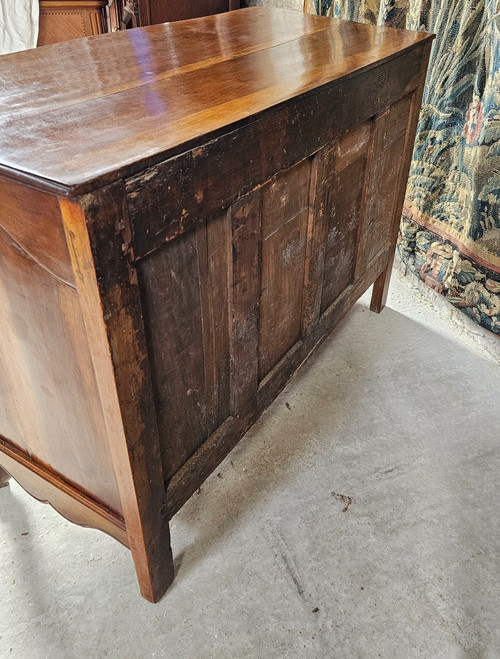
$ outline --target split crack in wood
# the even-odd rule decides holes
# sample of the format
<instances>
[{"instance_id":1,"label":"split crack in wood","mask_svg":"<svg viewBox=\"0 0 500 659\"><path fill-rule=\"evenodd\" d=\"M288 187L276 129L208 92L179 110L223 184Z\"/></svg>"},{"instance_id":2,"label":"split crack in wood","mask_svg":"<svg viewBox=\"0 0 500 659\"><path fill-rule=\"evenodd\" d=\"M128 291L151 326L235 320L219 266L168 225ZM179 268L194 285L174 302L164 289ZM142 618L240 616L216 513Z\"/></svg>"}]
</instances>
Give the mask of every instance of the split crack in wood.
<instances>
[{"instance_id":1,"label":"split crack in wood","mask_svg":"<svg viewBox=\"0 0 500 659\"><path fill-rule=\"evenodd\" d=\"M341 501L345 504L344 509L343 507L342 512L347 512L348 509L350 505L355 503L355 501L352 497L334 492L331 492L332 496L336 499L340 500Z\"/></svg>"}]
</instances>

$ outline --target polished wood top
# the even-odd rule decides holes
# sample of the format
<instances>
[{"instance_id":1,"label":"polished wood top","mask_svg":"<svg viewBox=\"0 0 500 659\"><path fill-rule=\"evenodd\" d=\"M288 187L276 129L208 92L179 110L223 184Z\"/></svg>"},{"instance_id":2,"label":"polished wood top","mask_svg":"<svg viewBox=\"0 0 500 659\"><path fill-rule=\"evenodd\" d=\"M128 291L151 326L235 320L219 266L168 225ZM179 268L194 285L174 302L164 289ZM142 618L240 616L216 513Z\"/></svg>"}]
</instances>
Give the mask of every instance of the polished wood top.
<instances>
[{"instance_id":1,"label":"polished wood top","mask_svg":"<svg viewBox=\"0 0 500 659\"><path fill-rule=\"evenodd\" d=\"M65 42L0 57L0 171L19 178L35 177L40 185L59 184L62 193L81 192L137 170L200 140L205 136L313 89L370 67L432 37L426 34L331 19L278 9L254 7L223 14Z\"/></svg>"}]
</instances>

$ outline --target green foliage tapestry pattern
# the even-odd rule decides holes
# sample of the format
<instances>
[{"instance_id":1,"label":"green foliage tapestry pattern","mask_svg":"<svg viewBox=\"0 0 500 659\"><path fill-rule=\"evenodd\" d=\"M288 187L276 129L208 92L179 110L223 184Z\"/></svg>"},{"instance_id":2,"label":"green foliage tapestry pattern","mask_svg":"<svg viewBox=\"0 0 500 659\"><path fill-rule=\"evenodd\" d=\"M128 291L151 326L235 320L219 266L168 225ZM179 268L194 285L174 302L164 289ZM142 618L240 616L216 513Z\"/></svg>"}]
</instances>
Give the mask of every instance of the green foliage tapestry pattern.
<instances>
[{"instance_id":1,"label":"green foliage tapestry pattern","mask_svg":"<svg viewBox=\"0 0 500 659\"><path fill-rule=\"evenodd\" d=\"M311 0L311 12L339 18L432 32L437 35L432 52L409 179L399 240L399 252L410 270L478 323L500 335L500 0Z\"/></svg>"}]
</instances>

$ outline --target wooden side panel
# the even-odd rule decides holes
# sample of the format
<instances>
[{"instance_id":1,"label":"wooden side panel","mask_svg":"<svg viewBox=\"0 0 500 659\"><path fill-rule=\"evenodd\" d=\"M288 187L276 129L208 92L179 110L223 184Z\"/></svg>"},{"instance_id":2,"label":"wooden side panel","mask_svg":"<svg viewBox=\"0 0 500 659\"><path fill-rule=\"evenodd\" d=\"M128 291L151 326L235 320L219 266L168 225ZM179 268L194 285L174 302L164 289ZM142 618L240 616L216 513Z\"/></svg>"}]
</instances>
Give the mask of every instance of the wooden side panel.
<instances>
[{"instance_id":1,"label":"wooden side panel","mask_svg":"<svg viewBox=\"0 0 500 659\"><path fill-rule=\"evenodd\" d=\"M304 277L310 170L310 160L306 160L272 180L262 191L261 268L259 329L259 379L263 378L269 371L300 337L302 314L302 300Z\"/></svg>"},{"instance_id":2,"label":"wooden side panel","mask_svg":"<svg viewBox=\"0 0 500 659\"><path fill-rule=\"evenodd\" d=\"M423 71L418 87L411 95L408 125L406 133L400 170L400 178L397 185L398 190L397 197L394 207L394 213L391 221L390 250L389 258L385 267L374 283L370 307L372 311L379 313L384 307L386 302L394 257L395 249L406 189L406 185L410 167L416 131L421 105L425 82L425 75ZM427 57L430 51L430 44L427 44Z\"/></svg>"},{"instance_id":3,"label":"wooden side panel","mask_svg":"<svg viewBox=\"0 0 500 659\"><path fill-rule=\"evenodd\" d=\"M123 517L112 511L79 488L70 483L11 444L0 437L0 463L4 466L5 472L0 466L0 488L11 475L29 494L44 503L48 503L69 521L83 526L102 530L118 540L127 547L128 540Z\"/></svg>"},{"instance_id":4,"label":"wooden side panel","mask_svg":"<svg viewBox=\"0 0 500 659\"><path fill-rule=\"evenodd\" d=\"M121 514L121 504L103 418L102 410L85 327L57 199L0 178L0 435L8 442L51 470L115 511Z\"/></svg>"}]
</instances>

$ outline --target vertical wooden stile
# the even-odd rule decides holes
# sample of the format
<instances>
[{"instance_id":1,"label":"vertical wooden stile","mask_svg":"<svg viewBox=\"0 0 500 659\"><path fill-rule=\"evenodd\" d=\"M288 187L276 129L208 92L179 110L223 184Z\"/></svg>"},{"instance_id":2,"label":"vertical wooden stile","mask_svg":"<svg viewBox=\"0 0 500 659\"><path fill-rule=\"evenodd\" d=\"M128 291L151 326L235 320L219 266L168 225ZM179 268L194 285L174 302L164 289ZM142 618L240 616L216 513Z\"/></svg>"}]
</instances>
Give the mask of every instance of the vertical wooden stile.
<instances>
[{"instance_id":1,"label":"vertical wooden stile","mask_svg":"<svg viewBox=\"0 0 500 659\"><path fill-rule=\"evenodd\" d=\"M67 240L90 344L92 360L104 409L105 422L123 509L128 539L143 596L153 602L157 602L173 579L174 573L157 427L136 273L130 262L128 225L123 186L122 182L108 186L81 200L81 204L61 198L60 204Z\"/></svg>"},{"instance_id":2,"label":"vertical wooden stile","mask_svg":"<svg viewBox=\"0 0 500 659\"><path fill-rule=\"evenodd\" d=\"M333 144L323 148L313 157L311 169L310 183L306 254L304 273L304 284L302 322L302 336L306 337L317 322L320 313L322 290L323 275L328 224L327 209L329 205L329 197L331 193L334 173L335 149Z\"/></svg>"}]
</instances>

